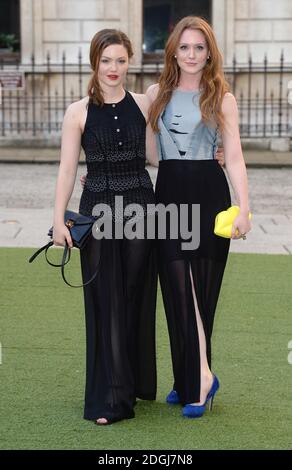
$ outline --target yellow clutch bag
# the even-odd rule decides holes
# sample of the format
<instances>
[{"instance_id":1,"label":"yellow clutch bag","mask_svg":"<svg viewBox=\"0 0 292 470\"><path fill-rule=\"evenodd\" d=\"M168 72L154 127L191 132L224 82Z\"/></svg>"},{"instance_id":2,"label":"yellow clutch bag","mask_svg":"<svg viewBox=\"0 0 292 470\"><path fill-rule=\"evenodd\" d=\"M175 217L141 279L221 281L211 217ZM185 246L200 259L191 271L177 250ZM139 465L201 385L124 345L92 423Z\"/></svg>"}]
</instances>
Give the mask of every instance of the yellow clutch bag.
<instances>
[{"instance_id":1,"label":"yellow clutch bag","mask_svg":"<svg viewBox=\"0 0 292 470\"><path fill-rule=\"evenodd\" d=\"M214 232L217 236L220 236L226 238L231 238L232 230L232 226L234 221L239 214L240 210L241 209L237 206L231 206L231 207L226 210L227 211L222 211L218 213L215 219L215 223ZM249 218L250 220L252 215L250 212L249 214Z\"/></svg>"}]
</instances>

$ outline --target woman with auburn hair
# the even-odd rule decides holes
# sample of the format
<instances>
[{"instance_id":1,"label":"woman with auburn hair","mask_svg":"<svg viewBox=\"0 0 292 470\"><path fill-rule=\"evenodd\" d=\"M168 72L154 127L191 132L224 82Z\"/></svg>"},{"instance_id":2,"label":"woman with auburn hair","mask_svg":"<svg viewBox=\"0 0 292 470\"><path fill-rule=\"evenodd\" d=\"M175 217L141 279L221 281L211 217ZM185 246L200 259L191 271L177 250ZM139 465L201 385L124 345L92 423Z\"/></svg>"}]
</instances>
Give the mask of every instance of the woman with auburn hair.
<instances>
[{"instance_id":1,"label":"woman with auburn hair","mask_svg":"<svg viewBox=\"0 0 292 470\"><path fill-rule=\"evenodd\" d=\"M182 248L182 238L158 240L158 258L160 279L170 338L174 378L174 385L166 400L170 404L183 404L183 416L191 418L202 417L208 403L211 406L219 385L219 380L211 370L211 338L215 312L229 249L230 240L213 234L215 218L218 212L225 210L231 205L229 189L225 174L215 158L219 132L222 137L226 167L240 207L240 213L233 223L232 238L245 238L250 229L247 176L240 141L236 100L230 92L222 71L222 59L212 29L206 21L199 17L189 16L179 21L168 39L165 50L165 64L158 84L150 86L146 93L152 101L150 112L150 123L156 133L160 160L155 192L157 203L176 204L180 211L180 204L187 204L189 227L194 227L198 221L192 215L192 204L200 204L200 239L195 249L187 250Z\"/></svg>"},{"instance_id":2,"label":"woman with auburn hair","mask_svg":"<svg viewBox=\"0 0 292 470\"><path fill-rule=\"evenodd\" d=\"M122 237L105 238L98 240L92 236L80 253L83 283L92 278L98 264L98 276L84 287L86 330L86 380L84 418L103 426L119 420L133 418L136 399L154 400L156 395L155 322L157 272L152 240L138 238L128 239L122 231ZM132 54L131 42L123 32L112 29L103 29L93 37L90 48L90 62L93 73L88 88L88 96L70 105L65 114L62 131L61 159L56 190L53 238L55 245L72 245L70 233L64 223L64 214L73 190L80 152L81 145L86 155L87 175L78 211L84 215L92 215L93 208L98 204L106 204L112 214L111 223L118 223L123 229L129 220L123 209L130 204L137 204L143 209L139 221L146 221L148 204L155 204L153 186L149 175L145 168L145 137L147 133L147 149L152 148L148 136L154 133L146 131L146 120L148 115L149 99L145 96L126 91L123 86ZM116 207L116 195L123 198L123 208ZM147 153L147 159L155 164L151 159L155 152Z\"/></svg>"}]
</instances>

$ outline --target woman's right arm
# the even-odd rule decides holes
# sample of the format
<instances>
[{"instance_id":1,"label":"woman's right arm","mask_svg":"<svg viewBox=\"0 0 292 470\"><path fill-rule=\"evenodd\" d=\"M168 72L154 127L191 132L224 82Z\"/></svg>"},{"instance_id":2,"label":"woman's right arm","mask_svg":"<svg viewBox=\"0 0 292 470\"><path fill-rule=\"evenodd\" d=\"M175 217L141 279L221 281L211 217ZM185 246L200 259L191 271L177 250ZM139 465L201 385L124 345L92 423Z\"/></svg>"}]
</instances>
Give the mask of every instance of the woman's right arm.
<instances>
[{"instance_id":1,"label":"woman's right arm","mask_svg":"<svg viewBox=\"0 0 292 470\"><path fill-rule=\"evenodd\" d=\"M73 191L77 171L80 152L81 139L80 116L80 103L73 103L68 107L64 117L62 129L61 158L56 186L55 197L54 217L53 224L53 238L54 244L64 246L66 241L71 248L73 246L69 230L67 228L64 223L64 214Z\"/></svg>"}]
</instances>

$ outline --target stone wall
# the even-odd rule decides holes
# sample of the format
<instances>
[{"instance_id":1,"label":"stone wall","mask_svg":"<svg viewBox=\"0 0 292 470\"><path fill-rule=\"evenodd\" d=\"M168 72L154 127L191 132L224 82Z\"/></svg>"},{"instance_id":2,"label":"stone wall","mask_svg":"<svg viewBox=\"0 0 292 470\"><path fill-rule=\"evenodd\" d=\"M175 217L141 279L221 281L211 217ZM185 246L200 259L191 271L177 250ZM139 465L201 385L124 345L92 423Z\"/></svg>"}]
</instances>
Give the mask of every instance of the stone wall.
<instances>
[{"instance_id":1,"label":"stone wall","mask_svg":"<svg viewBox=\"0 0 292 470\"><path fill-rule=\"evenodd\" d=\"M83 57L88 57L90 41L97 31L104 28L115 28L123 30L129 35L135 46L135 57L133 63L141 64L142 36L142 0L40 0L21 0L21 47L23 64L30 64L32 51L34 52L37 65L44 63L48 52L50 52L52 63L61 63L63 51L65 52L67 61L71 63L76 63L79 49L81 49Z\"/></svg>"},{"instance_id":2,"label":"stone wall","mask_svg":"<svg viewBox=\"0 0 292 470\"><path fill-rule=\"evenodd\" d=\"M247 64L250 53L255 63L262 64L265 53L269 63L279 64L281 50L283 50L286 61L292 64L292 0L213 0L213 10L212 21L216 36L218 39L220 47L223 53L226 65L232 65L233 56L236 55L237 62L241 64Z\"/></svg>"},{"instance_id":3,"label":"stone wall","mask_svg":"<svg viewBox=\"0 0 292 470\"><path fill-rule=\"evenodd\" d=\"M22 64L30 63L31 53L35 53L36 63L44 63L49 50L53 62L61 63L64 50L68 62L77 63L78 49L82 50L83 57L88 57L90 41L96 31L106 27L120 28L128 34L133 43L135 54L133 64L137 65L141 64L142 56L143 14L143 0L21 0L21 40ZM213 0L212 7L212 24L221 49L223 53L225 65L231 65L235 53L239 64L247 64L250 53L255 63L262 63L265 53L270 63L278 64L283 49L286 60L292 64L292 0L286 0L217 0Z\"/></svg>"}]
</instances>

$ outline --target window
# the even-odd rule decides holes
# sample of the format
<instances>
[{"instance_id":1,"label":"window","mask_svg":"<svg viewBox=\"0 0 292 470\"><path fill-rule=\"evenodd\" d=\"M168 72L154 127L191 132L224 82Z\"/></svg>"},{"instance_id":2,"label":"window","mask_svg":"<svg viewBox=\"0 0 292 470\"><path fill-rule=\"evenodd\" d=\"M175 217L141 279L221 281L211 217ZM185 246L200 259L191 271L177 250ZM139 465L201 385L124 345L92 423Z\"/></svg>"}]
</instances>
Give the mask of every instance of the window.
<instances>
[{"instance_id":1,"label":"window","mask_svg":"<svg viewBox=\"0 0 292 470\"><path fill-rule=\"evenodd\" d=\"M143 10L144 16L144 24L143 47L144 62L150 62L154 60L162 60L165 43L175 24L184 16L193 15L201 16L210 22L211 16L211 0L144 0Z\"/></svg>"},{"instance_id":2,"label":"window","mask_svg":"<svg viewBox=\"0 0 292 470\"><path fill-rule=\"evenodd\" d=\"M20 0L0 0L0 49L7 49L11 53L20 51Z\"/></svg>"}]
</instances>

